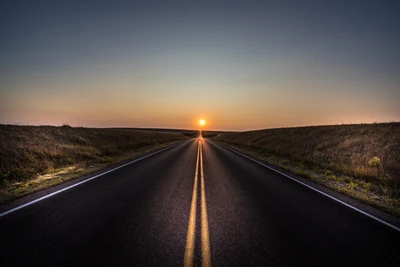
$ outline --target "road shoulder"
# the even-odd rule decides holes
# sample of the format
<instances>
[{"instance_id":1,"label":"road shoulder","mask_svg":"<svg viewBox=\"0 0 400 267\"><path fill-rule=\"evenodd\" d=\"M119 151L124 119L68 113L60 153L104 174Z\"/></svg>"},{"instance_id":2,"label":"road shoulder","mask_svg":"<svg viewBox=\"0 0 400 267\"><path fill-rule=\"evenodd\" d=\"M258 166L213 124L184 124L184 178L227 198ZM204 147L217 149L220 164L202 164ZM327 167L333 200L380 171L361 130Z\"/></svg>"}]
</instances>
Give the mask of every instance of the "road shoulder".
<instances>
[{"instance_id":1,"label":"road shoulder","mask_svg":"<svg viewBox=\"0 0 400 267\"><path fill-rule=\"evenodd\" d=\"M83 175L64 182L58 184L29 194L20 198L15 199L0 205L0 215L11 210L16 209L22 206L26 205L31 202L37 201L42 198L47 198L45 197L56 193L59 191L68 189L77 185L85 182L99 177L105 174L121 168L151 156L170 149L174 147L188 143L195 139L190 139L188 140L178 141L178 142L163 148L156 149L140 155L136 157L128 159L112 164L108 166Z\"/></svg>"},{"instance_id":2,"label":"road shoulder","mask_svg":"<svg viewBox=\"0 0 400 267\"><path fill-rule=\"evenodd\" d=\"M231 151L246 158L277 172L288 176L292 179L304 184L330 196L353 207L388 223L400 229L400 218L365 203L363 203L349 196L340 193L334 190L295 174L289 171L279 167L271 164L253 156L243 151L239 151L236 149L216 142L209 139L204 139L208 142L216 146L219 146L223 148ZM288 178L283 176L283 178L289 179Z\"/></svg>"}]
</instances>

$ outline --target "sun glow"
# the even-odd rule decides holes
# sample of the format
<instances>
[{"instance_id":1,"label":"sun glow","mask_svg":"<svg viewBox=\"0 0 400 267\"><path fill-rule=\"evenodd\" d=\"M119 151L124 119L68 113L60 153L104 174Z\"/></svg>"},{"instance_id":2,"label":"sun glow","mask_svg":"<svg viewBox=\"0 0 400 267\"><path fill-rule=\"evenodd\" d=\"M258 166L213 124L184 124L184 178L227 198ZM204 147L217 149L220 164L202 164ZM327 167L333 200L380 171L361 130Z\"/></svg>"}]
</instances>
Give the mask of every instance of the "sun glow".
<instances>
[{"instance_id":1,"label":"sun glow","mask_svg":"<svg viewBox=\"0 0 400 267\"><path fill-rule=\"evenodd\" d=\"M199 123L201 126L205 125L206 121L203 119L202 118L199 122Z\"/></svg>"}]
</instances>

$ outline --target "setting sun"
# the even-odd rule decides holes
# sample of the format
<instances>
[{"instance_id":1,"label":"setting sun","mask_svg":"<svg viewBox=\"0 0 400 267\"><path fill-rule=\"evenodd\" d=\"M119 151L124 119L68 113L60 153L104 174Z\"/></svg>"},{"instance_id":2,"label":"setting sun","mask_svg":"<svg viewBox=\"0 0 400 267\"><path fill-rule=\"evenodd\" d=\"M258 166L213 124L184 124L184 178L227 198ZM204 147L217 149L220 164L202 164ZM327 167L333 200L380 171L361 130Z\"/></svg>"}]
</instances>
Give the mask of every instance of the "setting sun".
<instances>
[{"instance_id":1,"label":"setting sun","mask_svg":"<svg viewBox=\"0 0 400 267\"><path fill-rule=\"evenodd\" d=\"M201 119L199 122L199 124L203 126L204 124L205 126L205 122L206 123L204 119Z\"/></svg>"}]
</instances>

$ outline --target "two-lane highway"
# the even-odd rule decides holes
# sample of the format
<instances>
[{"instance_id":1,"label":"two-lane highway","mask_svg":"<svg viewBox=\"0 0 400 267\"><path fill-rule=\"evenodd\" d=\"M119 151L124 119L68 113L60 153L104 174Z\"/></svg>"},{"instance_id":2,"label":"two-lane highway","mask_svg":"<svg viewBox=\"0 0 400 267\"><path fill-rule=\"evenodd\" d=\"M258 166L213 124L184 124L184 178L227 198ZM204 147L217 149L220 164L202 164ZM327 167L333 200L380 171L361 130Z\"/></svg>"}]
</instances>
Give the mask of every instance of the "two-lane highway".
<instances>
[{"instance_id":1,"label":"two-lane highway","mask_svg":"<svg viewBox=\"0 0 400 267\"><path fill-rule=\"evenodd\" d=\"M400 266L400 236L399 232L258 164L228 150L206 139L199 138L190 140L33 204L0 217L0 243L1 255L0 266L221 266Z\"/></svg>"}]
</instances>

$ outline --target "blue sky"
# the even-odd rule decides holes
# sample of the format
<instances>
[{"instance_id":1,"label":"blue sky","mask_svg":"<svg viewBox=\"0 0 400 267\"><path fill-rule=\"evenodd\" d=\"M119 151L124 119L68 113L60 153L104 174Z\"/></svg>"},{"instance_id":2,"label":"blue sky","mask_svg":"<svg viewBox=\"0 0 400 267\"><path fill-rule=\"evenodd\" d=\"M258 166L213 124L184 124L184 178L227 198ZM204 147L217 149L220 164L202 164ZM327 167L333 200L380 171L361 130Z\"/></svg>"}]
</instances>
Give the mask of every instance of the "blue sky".
<instances>
[{"instance_id":1,"label":"blue sky","mask_svg":"<svg viewBox=\"0 0 400 267\"><path fill-rule=\"evenodd\" d=\"M0 9L0 123L57 124L68 123L81 126L113 126L193 128L200 117L204 117L212 129L247 129L322 124L352 123L400 120L400 15L400 4L394 1L127 1L1 1Z\"/></svg>"}]
</instances>

